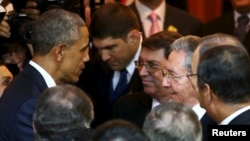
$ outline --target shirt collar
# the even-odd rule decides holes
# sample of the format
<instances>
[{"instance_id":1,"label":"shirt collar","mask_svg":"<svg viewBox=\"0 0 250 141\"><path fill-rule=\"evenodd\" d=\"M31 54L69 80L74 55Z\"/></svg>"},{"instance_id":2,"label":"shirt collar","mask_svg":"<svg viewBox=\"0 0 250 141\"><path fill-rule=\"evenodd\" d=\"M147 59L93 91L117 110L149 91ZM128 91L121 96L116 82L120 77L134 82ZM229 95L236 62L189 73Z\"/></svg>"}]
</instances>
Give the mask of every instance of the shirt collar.
<instances>
[{"instance_id":1,"label":"shirt collar","mask_svg":"<svg viewBox=\"0 0 250 141\"><path fill-rule=\"evenodd\" d=\"M228 124L235 118L239 115L248 110L249 108L250 110L250 105L248 106L247 106L236 111L229 116L227 117L222 121L220 121L222 122L218 124L222 125L227 125Z\"/></svg>"},{"instance_id":2,"label":"shirt collar","mask_svg":"<svg viewBox=\"0 0 250 141\"><path fill-rule=\"evenodd\" d=\"M29 64L35 68L37 71L38 69L38 73L39 71L45 81L45 83L46 83L48 87L52 87L57 85L56 84L54 80L48 72L39 65L33 61L31 59L29 63Z\"/></svg>"},{"instance_id":3,"label":"shirt collar","mask_svg":"<svg viewBox=\"0 0 250 141\"><path fill-rule=\"evenodd\" d=\"M192 107L193 111L195 112L198 117L199 120L202 118L206 111L204 111L206 110L201 107L200 106L199 102L197 105L196 103L196 105Z\"/></svg>"},{"instance_id":4,"label":"shirt collar","mask_svg":"<svg viewBox=\"0 0 250 141\"><path fill-rule=\"evenodd\" d=\"M241 14L235 10L234 11L234 21L236 26L237 24L237 19L241 16L243 15ZM246 14L250 19L250 13L249 13L247 14Z\"/></svg>"},{"instance_id":5,"label":"shirt collar","mask_svg":"<svg viewBox=\"0 0 250 141\"><path fill-rule=\"evenodd\" d=\"M159 7L158 7L153 11L149 8L144 5L138 0L135 1L135 5L137 8L142 22L143 21L146 19L148 19L148 15L152 12L155 12L159 17L161 21L163 21L165 16L166 7L166 3L165 0L163 0L163 1Z\"/></svg>"}]
</instances>

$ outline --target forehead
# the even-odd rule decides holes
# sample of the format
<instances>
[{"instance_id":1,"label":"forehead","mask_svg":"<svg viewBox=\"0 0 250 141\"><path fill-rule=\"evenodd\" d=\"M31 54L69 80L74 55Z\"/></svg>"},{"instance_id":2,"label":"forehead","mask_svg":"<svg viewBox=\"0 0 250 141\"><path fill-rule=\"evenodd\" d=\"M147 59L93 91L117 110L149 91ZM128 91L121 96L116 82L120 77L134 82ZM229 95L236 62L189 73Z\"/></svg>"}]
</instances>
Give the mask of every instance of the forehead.
<instances>
[{"instance_id":1,"label":"forehead","mask_svg":"<svg viewBox=\"0 0 250 141\"><path fill-rule=\"evenodd\" d=\"M181 71L185 69L185 66L184 66L186 54L183 50L177 51L175 50L171 52L168 58L168 61L167 66L170 71Z\"/></svg>"},{"instance_id":2,"label":"forehead","mask_svg":"<svg viewBox=\"0 0 250 141\"><path fill-rule=\"evenodd\" d=\"M171 63L175 63L179 62L180 63L185 61L186 53L182 50L180 50L178 51L175 50L171 52L168 58L168 61Z\"/></svg>"},{"instance_id":3,"label":"forehead","mask_svg":"<svg viewBox=\"0 0 250 141\"><path fill-rule=\"evenodd\" d=\"M119 39L115 39L112 37L109 37L105 38L101 38L103 39L99 38L93 38L93 43L95 47L101 49L106 47L111 46L120 42L122 39L118 38Z\"/></svg>"},{"instance_id":4,"label":"forehead","mask_svg":"<svg viewBox=\"0 0 250 141\"><path fill-rule=\"evenodd\" d=\"M82 36L80 40L77 40L75 44L76 48L80 48L80 49L88 47L89 41L89 34L88 30L86 26L84 26L80 28L80 31Z\"/></svg>"},{"instance_id":5,"label":"forehead","mask_svg":"<svg viewBox=\"0 0 250 141\"><path fill-rule=\"evenodd\" d=\"M147 60L151 60L158 59L156 60L164 58L165 60L164 53L164 49L160 49L154 50L146 48L142 48L140 55L140 58Z\"/></svg>"}]
</instances>

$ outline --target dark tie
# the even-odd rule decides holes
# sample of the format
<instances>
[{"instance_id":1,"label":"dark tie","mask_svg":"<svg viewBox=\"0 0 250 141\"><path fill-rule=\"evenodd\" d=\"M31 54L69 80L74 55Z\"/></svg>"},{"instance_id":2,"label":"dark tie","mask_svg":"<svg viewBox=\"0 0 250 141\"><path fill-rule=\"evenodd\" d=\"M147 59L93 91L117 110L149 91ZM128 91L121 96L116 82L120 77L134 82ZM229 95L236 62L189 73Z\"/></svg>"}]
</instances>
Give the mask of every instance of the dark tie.
<instances>
[{"instance_id":1,"label":"dark tie","mask_svg":"<svg viewBox=\"0 0 250 141\"><path fill-rule=\"evenodd\" d=\"M235 30L235 36L242 42L243 42L247 32L246 33L246 28L249 22L249 17L245 15L240 16L237 20L238 22L238 25Z\"/></svg>"},{"instance_id":2,"label":"dark tie","mask_svg":"<svg viewBox=\"0 0 250 141\"><path fill-rule=\"evenodd\" d=\"M128 70L124 69L120 71L120 77L117 85L114 91L111 84L110 91L110 105L112 109L114 103L116 99L123 95L127 94L128 92L127 76L127 71Z\"/></svg>"}]
</instances>

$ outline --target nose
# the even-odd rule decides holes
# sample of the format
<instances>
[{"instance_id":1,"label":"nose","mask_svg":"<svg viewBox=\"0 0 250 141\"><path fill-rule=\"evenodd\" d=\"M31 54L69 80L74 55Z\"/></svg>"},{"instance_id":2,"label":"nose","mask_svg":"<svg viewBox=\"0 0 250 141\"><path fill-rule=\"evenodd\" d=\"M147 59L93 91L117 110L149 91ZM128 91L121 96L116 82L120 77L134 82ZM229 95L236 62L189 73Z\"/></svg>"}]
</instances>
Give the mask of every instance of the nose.
<instances>
[{"instance_id":1,"label":"nose","mask_svg":"<svg viewBox=\"0 0 250 141\"><path fill-rule=\"evenodd\" d=\"M86 52L85 54L84 52L83 58L84 62L88 62L90 60L89 53L89 48Z\"/></svg>"},{"instance_id":2,"label":"nose","mask_svg":"<svg viewBox=\"0 0 250 141\"><path fill-rule=\"evenodd\" d=\"M168 76L164 76L162 82L162 86L165 87L170 87L170 83L167 77Z\"/></svg>"},{"instance_id":3,"label":"nose","mask_svg":"<svg viewBox=\"0 0 250 141\"><path fill-rule=\"evenodd\" d=\"M109 60L110 56L108 52L109 51L104 50L100 50L98 51L101 56L103 61L105 61Z\"/></svg>"},{"instance_id":4,"label":"nose","mask_svg":"<svg viewBox=\"0 0 250 141\"><path fill-rule=\"evenodd\" d=\"M138 68L139 72L139 75L142 76L148 75L148 72L144 64L139 70Z\"/></svg>"},{"instance_id":5,"label":"nose","mask_svg":"<svg viewBox=\"0 0 250 141\"><path fill-rule=\"evenodd\" d=\"M88 62L90 59L89 54L84 55L84 59L83 57L84 62Z\"/></svg>"}]
</instances>

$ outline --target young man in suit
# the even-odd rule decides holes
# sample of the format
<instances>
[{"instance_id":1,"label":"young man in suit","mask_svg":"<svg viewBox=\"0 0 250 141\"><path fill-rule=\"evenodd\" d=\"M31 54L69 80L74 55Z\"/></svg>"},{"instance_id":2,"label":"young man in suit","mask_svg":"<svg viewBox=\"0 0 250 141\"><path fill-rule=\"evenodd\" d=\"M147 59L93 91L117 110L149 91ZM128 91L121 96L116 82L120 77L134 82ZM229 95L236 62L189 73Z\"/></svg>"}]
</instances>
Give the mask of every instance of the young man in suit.
<instances>
[{"instance_id":1,"label":"young man in suit","mask_svg":"<svg viewBox=\"0 0 250 141\"><path fill-rule=\"evenodd\" d=\"M97 49L97 54L91 60L91 62L86 72L83 73L82 79L79 85L90 95L94 102L95 118L92 124L93 128L104 122L112 118L113 106L114 103L118 98L131 92L136 92L142 90L142 86L140 78L133 62L138 59L141 48L142 36L139 30L139 26L138 21L136 16L130 8L126 6L119 3L106 3L100 7L94 12L90 26L90 33L92 40L93 45L93 49ZM87 76L90 79L86 79Z\"/></svg>"},{"instance_id":2,"label":"young man in suit","mask_svg":"<svg viewBox=\"0 0 250 141\"><path fill-rule=\"evenodd\" d=\"M145 37L149 37L150 35L151 21L149 17L149 15L153 12L157 15L157 19L158 31L164 31L164 30L177 32L183 35L188 35L190 34L195 35L199 35L201 34L200 29L201 31L202 24L200 20L190 15L186 12L167 4L168 3L164 0L135 0L130 6L130 8L134 11L138 18L139 19L140 29L143 33L144 38Z\"/></svg>"},{"instance_id":3,"label":"young man in suit","mask_svg":"<svg viewBox=\"0 0 250 141\"><path fill-rule=\"evenodd\" d=\"M85 66L85 62L89 60L88 50L89 44L89 33L85 23L80 16L62 9L54 9L46 12L38 18L32 27L32 44L34 52L34 55L32 59L19 75L15 77L11 84L6 88L0 100L0 141L34 141L34 136L32 126L32 119L37 101L42 91L49 87L67 83L75 83L79 80L79 76Z\"/></svg>"},{"instance_id":4,"label":"young man in suit","mask_svg":"<svg viewBox=\"0 0 250 141\"><path fill-rule=\"evenodd\" d=\"M169 52L170 45L177 39L182 36L179 33L167 31L161 31L151 36L143 41L142 46L142 50L139 58L135 63L139 72L142 81L143 87L143 91L136 93L131 94L121 98L116 102L115 107L114 114L114 118L121 118L129 121L133 123L142 128L145 118L148 112L150 112L152 108L161 103L164 103L170 100L171 98L167 91L161 84L163 77L161 71L164 64L166 64L167 60L164 56L164 52Z\"/></svg>"},{"instance_id":5,"label":"young man in suit","mask_svg":"<svg viewBox=\"0 0 250 141\"><path fill-rule=\"evenodd\" d=\"M250 51L250 34L249 29L250 5L250 0L231 0L231 3L233 7L233 10L226 13L225 13L219 17L205 23L202 29L202 34L203 36L216 33L223 33L232 35L238 37L245 46L247 49L249 53ZM245 22L245 25L243 26L243 30L240 34L238 33L242 30L238 30L236 29L241 29L239 25L240 25L240 21L243 21L243 25ZM242 16L245 18L240 18ZM244 20L239 20L239 19L243 19Z\"/></svg>"}]
</instances>

